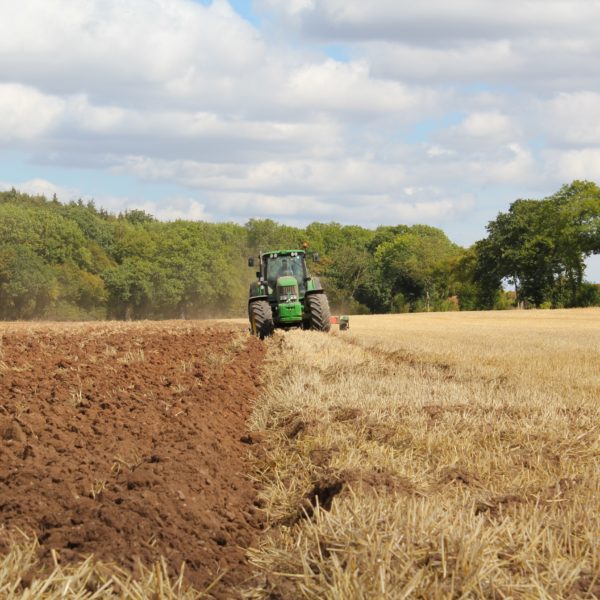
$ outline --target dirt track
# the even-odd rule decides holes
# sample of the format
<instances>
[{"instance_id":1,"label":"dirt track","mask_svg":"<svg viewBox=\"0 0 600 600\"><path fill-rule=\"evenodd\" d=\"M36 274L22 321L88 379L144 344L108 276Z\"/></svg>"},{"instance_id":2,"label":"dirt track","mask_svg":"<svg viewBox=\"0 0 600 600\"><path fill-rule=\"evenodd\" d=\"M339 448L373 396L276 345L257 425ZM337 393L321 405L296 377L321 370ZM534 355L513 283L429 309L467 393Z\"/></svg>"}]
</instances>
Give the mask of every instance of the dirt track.
<instances>
[{"instance_id":1,"label":"dirt track","mask_svg":"<svg viewBox=\"0 0 600 600\"><path fill-rule=\"evenodd\" d=\"M225 597L251 574L244 560L244 548L251 543L260 525L258 512L254 506L255 491L243 472L250 447L241 441L252 398L257 394L259 369L264 354L262 344L238 329L215 325L168 322L156 324L50 325L0 325L0 524L36 533L47 560L51 549L59 549L60 558L72 561L90 553L133 569L137 557L147 564L163 554L175 571L185 560L187 579L201 589L226 570L215 595Z\"/></svg>"}]
</instances>

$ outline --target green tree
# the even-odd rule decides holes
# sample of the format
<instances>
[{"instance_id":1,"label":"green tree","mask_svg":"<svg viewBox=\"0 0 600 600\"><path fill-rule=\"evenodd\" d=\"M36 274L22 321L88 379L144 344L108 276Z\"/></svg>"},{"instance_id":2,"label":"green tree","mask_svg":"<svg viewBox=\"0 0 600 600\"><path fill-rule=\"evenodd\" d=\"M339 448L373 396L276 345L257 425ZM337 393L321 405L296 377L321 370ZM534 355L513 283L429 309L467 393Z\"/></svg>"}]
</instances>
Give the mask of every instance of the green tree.
<instances>
[{"instance_id":1,"label":"green tree","mask_svg":"<svg viewBox=\"0 0 600 600\"><path fill-rule=\"evenodd\" d=\"M408 230L379 245L375 253L375 263L389 291L390 309L399 309L398 301L403 298L413 310L430 310L440 306L449 297L450 261L460 255L461 249L451 242L442 231L436 228L416 224Z\"/></svg>"},{"instance_id":2,"label":"green tree","mask_svg":"<svg viewBox=\"0 0 600 600\"><path fill-rule=\"evenodd\" d=\"M542 200L518 200L512 203L507 213L500 213L496 219L487 225L488 237L476 244L477 258L476 277L482 288L488 290L500 287L504 279L515 286L517 303L524 302L537 306L549 301L554 306L575 306L578 302L579 291L583 283L585 260L591 254L600 252L600 189L593 183L576 181L564 187L556 194Z\"/></svg>"},{"instance_id":3,"label":"green tree","mask_svg":"<svg viewBox=\"0 0 600 600\"><path fill-rule=\"evenodd\" d=\"M153 295L152 280L154 269L151 262L137 257L132 257L124 260L119 264L107 270L103 277L108 295L108 306L110 315L120 319L144 318L148 316L151 311Z\"/></svg>"},{"instance_id":4,"label":"green tree","mask_svg":"<svg viewBox=\"0 0 600 600\"><path fill-rule=\"evenodd\" d=\"M118 218L121 220L124 220L133 225L142 225L156 222L156 218L150 214L143 210L139 209L131 209L119 214Z\"/></svg>"},{"instance_id":5,"label":"green tree","mask_svg":"<svg viewBox=\"0 0 600 600\"><path fill-rule=\"evenodd\" d=\"M53 268L56 279L59 285L58 299L64 302L69 303L86 311L93 311L105 306L107 299L107 294L104 281L99 275L84 270L71 263L67 263Z\"/></svg>"},{"instance_id":6,"label":"green tree","mask_svg":"<svg viewBox=\"0 0 600 600\"><path fill-rule=\"evenodd\" d=\"M0 248L0 319L29 319L43 317L45 311L58 296L57 283L52 270L32 249L22 246L11 247L3 244Z\"/></svg>"},{"instance_id":7,"label":"green tree","mask_svg":"<svg viewBox=\"0 0 600 600\"><path fill-rule=\"evenodd\" d=\"M266 251L274 249L293 248L297 248L301 246L304 240L304 232L296 228L279 224L270 219L250 219L245 226L247 236L246 243L248 249L251 254L255 254L260 251Z\"/></svg>"},{"instance_id":8,"label":"green tree","mask_svg":"<svg viewBox=\"0 0 600 600\"><path fill-rule=\"evenodd\" d=\"M306 229L305 237L309 245L309 260L311 252L319 252L321 259L320 263L311 266L311 272L321 277L326 287L330 304L336 310L343 312L357 311L361 312L366 311L367 307L361 305L358 299L359 292L368 281L370 272L374 269L373 258L367 249L374 232L358 226L344 226L338 223L333 222L328 224L318 223L311 223Z\"/></svg>"}]
</instances>

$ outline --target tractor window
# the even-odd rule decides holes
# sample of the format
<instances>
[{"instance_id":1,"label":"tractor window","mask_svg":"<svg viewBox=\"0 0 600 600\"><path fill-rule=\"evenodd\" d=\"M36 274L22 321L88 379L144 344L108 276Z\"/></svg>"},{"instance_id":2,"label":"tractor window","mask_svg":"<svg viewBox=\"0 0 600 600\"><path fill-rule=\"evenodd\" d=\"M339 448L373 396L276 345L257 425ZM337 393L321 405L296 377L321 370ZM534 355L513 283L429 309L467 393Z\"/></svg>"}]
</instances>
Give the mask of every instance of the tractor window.
<instances>
[{"instance_id":1,"label":"tractor window","mask_svg":"<svg viewBox=\"0 0 600 600\"><path fill-rule=\"evenodd\" d=\"M270 288L274 289L278 278L284 276L292 276L296 278L299 286L300 293L303 294L305 290L305 274L302 256L293 256L285 255L272 258L267 255L267 280Z\"/></svg>"}]
</instances>

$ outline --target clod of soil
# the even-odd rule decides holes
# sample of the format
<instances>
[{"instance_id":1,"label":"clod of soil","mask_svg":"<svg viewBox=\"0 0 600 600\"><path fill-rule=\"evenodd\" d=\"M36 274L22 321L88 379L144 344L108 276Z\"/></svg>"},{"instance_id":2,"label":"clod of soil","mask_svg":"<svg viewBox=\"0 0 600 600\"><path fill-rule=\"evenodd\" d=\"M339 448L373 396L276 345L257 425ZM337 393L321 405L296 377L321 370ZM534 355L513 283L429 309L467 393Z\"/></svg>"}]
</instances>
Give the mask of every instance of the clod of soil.
<instances>
[{"instance_id":1,"label":"clod of soil","mask_svg":"<svg viewBox=\"0 0 600 600\"><path fill-rule=\"evenodd\" d=\"M50 549L58 549L61 560L74 561L91 554L133 570L137 559L147 564L164 555L174 574L184 561L187 580L201 590L224 573L212 594L217 597L233 597L233 590L251 575L243 550L252 542L261 522L254 504L255 490L245 475L249 445L240 440L258 387L258 373L264 352L262 343L237 331L186 324L167 323L138 325L19 328L3 333L0 391L0 523L8 529L19 528L38 536L43 560L50 564Z\"/></svg>"}]
</instances>

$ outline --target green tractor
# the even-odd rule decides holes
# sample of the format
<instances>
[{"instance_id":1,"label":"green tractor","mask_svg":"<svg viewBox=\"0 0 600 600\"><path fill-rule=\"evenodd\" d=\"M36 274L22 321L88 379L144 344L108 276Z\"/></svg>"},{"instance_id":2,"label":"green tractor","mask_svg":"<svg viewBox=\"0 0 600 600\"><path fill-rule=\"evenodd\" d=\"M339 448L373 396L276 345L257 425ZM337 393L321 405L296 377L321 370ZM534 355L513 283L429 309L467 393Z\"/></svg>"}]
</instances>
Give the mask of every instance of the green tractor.
<instances>
[{"instance_id":1,"label":"green tractor","mask_svg":"<svg viewBox=\"0 0 600 600\"><path fill-rule=\"evenodd\" d=\"M251 332L262 339L271 335L275 328L288 328L297 327L326 332L330 330L330 311L327 297L317 277L311 277L306 266L306 249L301 250L282 250L260 253L257 280L250 285L248 309ZM248 266L255 267L255 258L248 258ZM318 254L313 253L313 261L318 262Z\"/></svg>"}]
</instances>

